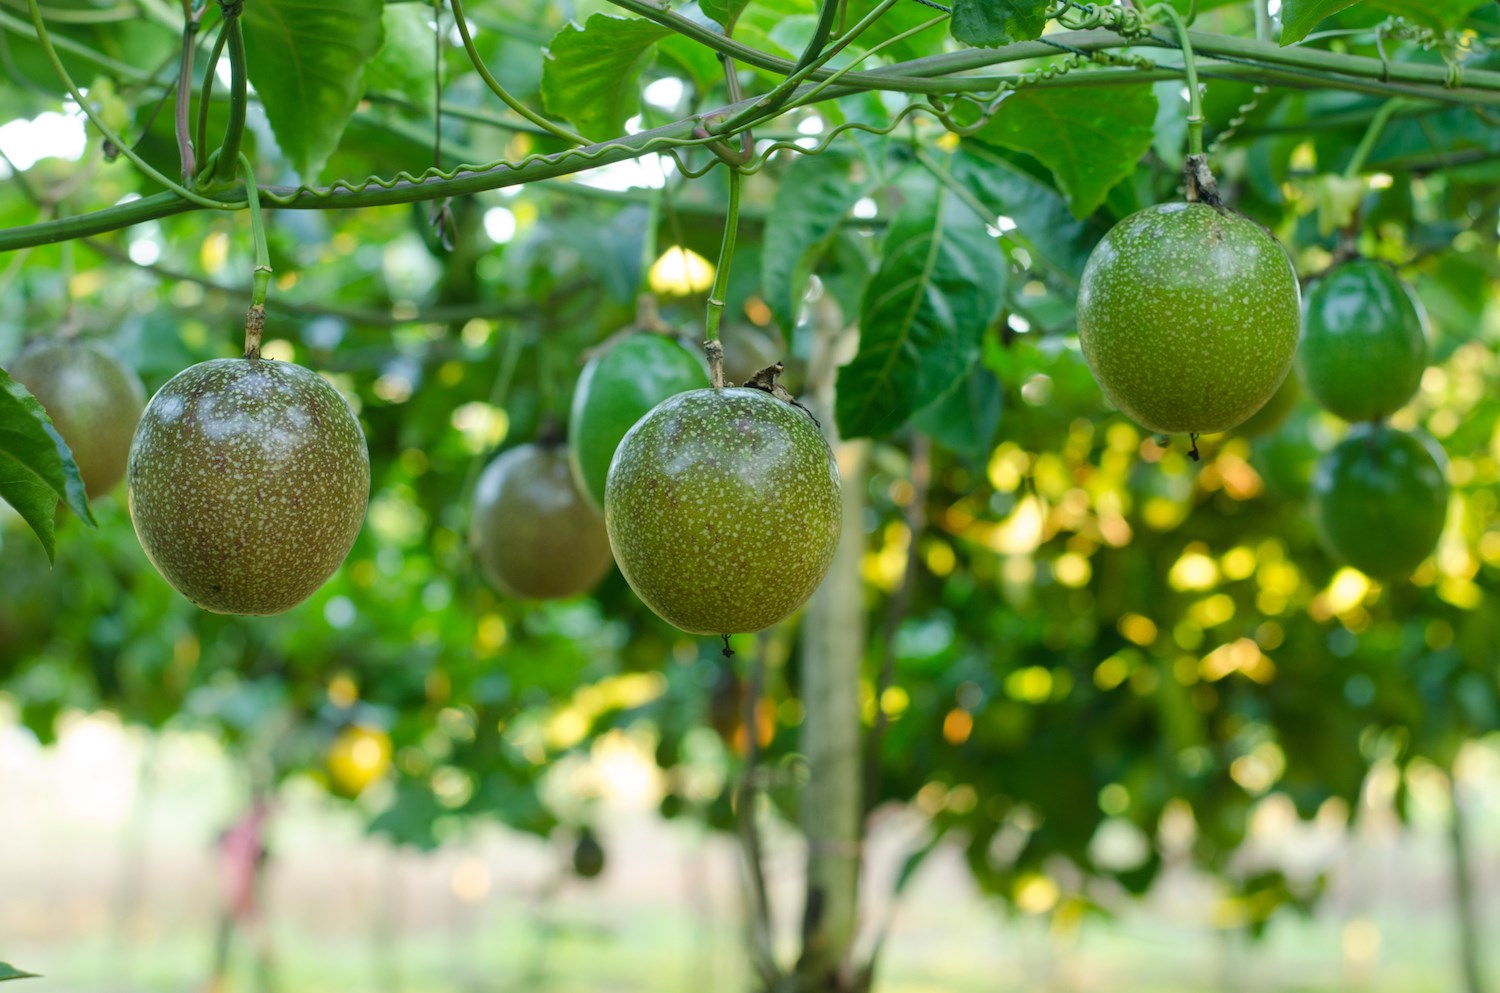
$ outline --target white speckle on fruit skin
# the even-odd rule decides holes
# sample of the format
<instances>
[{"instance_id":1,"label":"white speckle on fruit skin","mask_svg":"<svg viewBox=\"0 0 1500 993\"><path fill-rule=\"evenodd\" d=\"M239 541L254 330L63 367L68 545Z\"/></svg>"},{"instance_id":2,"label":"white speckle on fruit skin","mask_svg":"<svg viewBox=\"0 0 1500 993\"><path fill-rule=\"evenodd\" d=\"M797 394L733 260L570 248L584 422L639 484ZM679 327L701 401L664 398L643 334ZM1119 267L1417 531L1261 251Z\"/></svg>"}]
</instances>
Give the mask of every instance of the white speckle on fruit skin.
<instances>
[{"instance_id":1,"label":"white speckle on fruit skin","mask_svg":"<svg viewBox=\"0 0 1500 993\"><path fill-rule=\"evenodd\" d=\"M1091 254L1080 283L1077 313L1081 347L1098 383L1113 403L1143 426L1158 433L1211 433L1230 429L1254 414L1279 387L1295 355L1301 320L1298 282L1286 253L1274 239L1250 220L1197 203L1174 203L1147 208L1117 223Z\"/></svg>"},{"instance_id":2,"label":"white speckle on fruit skin","mask_svg":"<svg viewBox=\"0 0 1500 993\"><path fill-rule=\"evenodd\" d=\"M203 609L221 613L272 614L287 610L313 593L342 563L360 530L368 500L370 473L365 437L346 402L327 382L306 368L291 363L224 358L194 365L169 381L150 402L136 432L127 469L129 511L147 557L172 586Z\"/></svg>"},{"instance_id":3,"label":"white speckle on fruit skin","mask_svg":"<svg viewBox=\"0 0 1500 993\"><path fill-rule=\"evenodd\" d=\"M758 631L783 619L804 604L825 576L839 538L842 509L837 465L825 440L805 413L755 388L698 389L669 398L641 419L622 440L611 464L606 487L606 522L615 558L630 585L647 605L669 622L692 634L727 634Z\"/></svg>"}]
</instances>

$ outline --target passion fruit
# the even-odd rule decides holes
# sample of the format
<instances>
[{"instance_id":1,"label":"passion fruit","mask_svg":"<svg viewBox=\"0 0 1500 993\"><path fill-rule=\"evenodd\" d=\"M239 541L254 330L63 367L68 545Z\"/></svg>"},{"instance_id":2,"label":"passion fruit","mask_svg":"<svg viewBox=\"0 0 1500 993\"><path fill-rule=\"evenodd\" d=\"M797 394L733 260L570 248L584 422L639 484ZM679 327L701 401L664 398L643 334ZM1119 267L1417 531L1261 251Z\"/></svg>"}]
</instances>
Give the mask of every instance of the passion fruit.
<instances>
[{"instance_id":1,"label":"passion fruit","mask_svg":"<svg viewBox=\"0 0 1500 993\"><path fill-rule=\"evenodd\" d=\"M1082 351L1104 394L1133 420L1156 433L1214 433L1234 428L1260 409L1284 381L1295 355L1300 324L1299 287L1290 260L1281 245L1262 228L1237 214L1201 203L1169 203L1141 210L1116 224L1092 251L1081 279L1076 312Z\"/></svg>"},{"instance_id":2,"label":"passion fruit","mask_svg":"<svg viewBox=\"0 0 1500 993\"><path fill-rule=\"evenodd\" d=\"M782 620L803 605L825 576L840 535L841 511L839 470L827 443L808 413L762 390L751 388L707 388L679 394L657 406L634 426L621 442L610 468L606 490L606 524L616 560L631 587L655 613L686 632L701 634L727 634L757 631Z\"/></svg>"}]
</instances>

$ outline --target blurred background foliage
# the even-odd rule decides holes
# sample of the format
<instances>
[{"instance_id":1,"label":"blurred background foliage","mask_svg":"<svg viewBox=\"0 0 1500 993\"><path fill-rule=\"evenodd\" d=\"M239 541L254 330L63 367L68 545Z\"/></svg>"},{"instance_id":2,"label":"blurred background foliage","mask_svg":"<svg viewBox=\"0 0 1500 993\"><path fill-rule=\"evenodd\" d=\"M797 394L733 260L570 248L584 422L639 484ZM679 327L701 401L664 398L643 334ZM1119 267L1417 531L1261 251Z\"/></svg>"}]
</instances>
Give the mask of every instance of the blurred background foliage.
<instances>
[{"instance_id":1,"label":"blurred background foliage","mask_svg":"<svg viewBox=\"0 0 1500 993\"><path fill-rule=\"evenodd\" d=\"M1222 927L1257 930L1283 906L1312 907L1321 879L1238 858L1256 804L1282 794L1303 818L1348 822L1374 773L1422 761L1448 774L1463 743L1500 729L1500 383L1499 130L1486 112L1418 104L1394 114L1352 186L1338 177L1382 98L1333 88L1253 90L1249 82L1209 79L1205 113L1230 202L1279 235L1304 277L1325 268L1352 218L1361 251L1399 267L1432 318L1431 366L1396 425L1423 428L1446 449L1453 496L1441 545L1408 581L1381 584L1327 557L1306 508L1311 466L1346 430L1289 382L1262 419L1204 442L1203 461L1143 433L1101 399L1072 333L1073 292L1091 246L1116 218L1176 194L1182 127L1178 81L1159 82L1153 147L1083 220L1040 159L976 139L932 145L941 129L918 125L814 159L781 154L750 178L727 309L729 358L783 343L794 391L806 375L812 310L830 301L852 323L890 216L933 184L915 151L924 147L993 214L1010 275L1000 319L984 331L981 362L949 400L872 445L861 521L868 646L861 700L871 754L867 807L915 810L929 827L909 866L943 838L961 845L975 881L997 900L1074 925L1149 890L1165 859L1186 858L1223 885ZM268 214L274 280L264 354L322 371L349 397L368 435L374 477L367 525L342 570L311 599L283 616L249 619L205 614L171 591L141 555L120 492L95 502L99 530L62 522L55 568L13 515L0 533L0 696L44 744L64 711L110 709L132 724L211 731L245 764L249 792L310 778L362 811L371 831L427 851L487 819L542 836L589 827L597 792L584 777L548 791L549 773L623 735L652 756L664 783L661 814L732 830L734 784L750 735L756 736L773 805L794 818L806 772L799 748L803 654L794 620L740 645L735 660L657 620L613 571L592 595L558 603L511 603L484 586L466 546L469 495L484 460L565 414L582 355L634 320L641 286L653 286L663 319L689 337L700 333L706 287L666 260L648 277L645 263L675 245L713 259L723 219L722 182L686 180L670 160L649 154L635 164L452 200L451 249L434 235L433 205ZM92 239L20 250L3 260L0 358L64 327L107 342L154 390L189 363L236 353L252 259L244 218L197 212ZM17 226L153 191L98 140L25 163L19 150L49 134L82 134L31 39L5 20L0 142L13 164L0 188L0 225ZM387 174L432 160L431 11L390 2L384 47L365 70L365 94L322 176ZM165 17L57 21L56 32L109 56L68 61L149 160L175 174L170 115L156 107L177 43ZM546 41L599 5L472 2L478 49L508 88L535 104ZM444 45L444 161L482 161L547 147L548 139L501 127L460 46ZM641 127L723 102L722 82L690 47L663 48L643 68ZM756 0L738 38L793 58L814 8L794 0ZM1386 5L1358 4L1326 23L1338 48L1370 56ZM262 182L296 182L254 101L246 140ZM789 263L818 273L782 328L761 276ZM841 117L892 115L875 96L784 118L776 129L812 133ZM769 675L752 730L741 722L745 663L761 658ZM1250 4L1226 4L1199 17L1206 30L1251 33ZM1485 40L1500 35L1500 10L1487 4L1446 25ZM837 201L832 228L803 258L800 226ZM814 168L830 186L821 205L796 200ZM1399 59L1438 60L1431 46L1386 39ZM906 40L903 58L942 49L941 31ZM86 0L58 0L57 12L95 10ZM1396 776L1390 802L1403 812L1406 780Z\"/></svg>"}]
</instances>

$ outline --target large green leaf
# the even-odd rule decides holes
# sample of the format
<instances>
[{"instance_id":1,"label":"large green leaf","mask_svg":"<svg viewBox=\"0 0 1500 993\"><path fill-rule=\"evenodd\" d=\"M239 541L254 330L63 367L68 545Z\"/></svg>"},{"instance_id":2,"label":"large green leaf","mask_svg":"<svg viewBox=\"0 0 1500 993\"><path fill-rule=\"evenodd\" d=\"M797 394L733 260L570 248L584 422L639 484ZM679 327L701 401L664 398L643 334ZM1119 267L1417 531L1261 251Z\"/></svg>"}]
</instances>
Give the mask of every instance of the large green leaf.
<instances>
[{"instance_id":1,"label":"large green leaf","mask_svg":"<svg viewBox=\"0 0 1500 993\"><path fill-rule=\"evenodd\" d=\"M975 463L981 464L987 460L993 448L1002 412L1003 388L995 374L981 363L976 363L968 376L947 394L915 415L911 425L945 448Z\"/></svg>"},{"instance_id":2,"label":"large green leaf","mask_svg":"<svg viewBox=\"0 0 1500 993\"><path fill-rule=\"evenodd\" d=\"M922 188L894 218L884 246L881 265L868 284L861 305L859 351L853 360L839 371L835 409L840 432L845 437L885 435L899 428L915 413L953 390L979 359L984 331L996 319L1003 299L1007 275L1005 258L983 220L953 195Z\"/></svg>"},{"instance_id":3,"label":"large green leaf","mask_svg":"<svg viewBox=\"0 0 1500 993\"><path fill-rule=\"evenodd\" d=\"M25 972L18 970L6 963L0 961L0 981L30 978L36 978L34 974Z\"/></svg>"},{"instance_id":4,"label":"large green leaf","mask_svg":"<svg viewBox=\"0 0 1500 993\"><path fill-rule=\"evenodd\" d=\"M548 110L570 120L583 135L592 138L612 138L622 133L625 121L639 111L640 96L636 81L653 56L655 44L671 31L648 20L593 14L582 26L567 24L550 42L544 64L541 92Z\"/></svg>"},{"instance_id":5,"label":"large green leaf","mask_svg":"<svg viewBox=\"0 0 1500 993\"><path fill-rule=\"evenodd\" d=\"M1041 268L1063 276L1067 282L1076 284L1092 249L1105 232L1104 226L1092 220L1074 218L1061 195L1041 178L1031 174L1007 157L1008 153L970 141L964 143L952 160L952 175L998 216L1009 217L1017 226L1011 237L1024 242L1034 260Z\"/></svg>"},{"instance_id":6,"label":"large green leaf","mask_svg":"<svg viewBox=\"0 0 1500 993\"><path fill-rule=\"evenodd\" d=\"M862 194L861 186L851 179L851 157L831 152L812 157L800 157L791 164L781 181L765 228L761 286L763 296L774 317L790 340L807 280L817 260L830 243L842 219Z\"/></svg>"},{"instance_id":7,"label":"large green leaf","mask_svg":"<svg viewBox=\"0 0 1500 993\"><path fill-rule=\"evenodd\" d=\"M1017 41L1031 40L1040 37L1046 22L1047 0L953 0L950 29L954 38L968 45L986 47L994 47Z\"/></svg>"},{"instance_id":8,"label":"large green leaf","mask_svg":"<svg viewBox=\"0 0 1500 993\"><path fill-rule=\"evenodd\" d=\"M1328 16L1354 5L1359 0L1285 0L1281 10L1282 30L1280 40L1282 47L1304 39L1314 26Z\"/></svg>"},{"instance_id":9,"label":"large green leaf","mask_svg":"<svg viewBox=\"0 0 1500 993\"><path fill-rule=\"evenodd\" d=\"M365 81L368 92L401 95L429 112L436 96L436 79L434 73L434 32L430 24L431 8L420 4L386 4L382 16L384 41L378 52L366 67Z\"/></svg>"},{"instance_id":10,"label":"large green leaf","mask_svg":"<svg viewBox=\"0 0 1500 993\"><path fill-rule=\"evenodd\" d=\"M382 48L382 0L343 0L335 5L324 0L255 0L246 4L242 13L250 82L254 85L285 158L306 182L314 181L337 144L363 92L365 64Z\"/></svg>"},{"instance_id":11,"label":"large green leaf","mask_svg":"<svg viewBox=\"0 0 1500 993\"><path fill-rule=\"evenodd\" d=\"M94 523L82 481L70 451L40 404L22 385L0 369L0 497L13 506L37 535L51 560L55 550L54 533L56 502L61 498L91 527Z\"/></svg>"},{"instance_id":12,"label":"large green leaf","mask_svg":"<svg viewBox=\"0 0 1500 993\"><path fill-rule=\"evenodd\" d=\"M1151 146L1158 102L1150 83L1117 87L1106 101L1087 89L1067 90L1028 88L1013 93L1001 103L995 118L976 134L980 141L1026 153L1049 167L1067 198L1074 217L1087 217L1103 202L1110 189L1129 175Z\"/></svg>"}]
</instances>

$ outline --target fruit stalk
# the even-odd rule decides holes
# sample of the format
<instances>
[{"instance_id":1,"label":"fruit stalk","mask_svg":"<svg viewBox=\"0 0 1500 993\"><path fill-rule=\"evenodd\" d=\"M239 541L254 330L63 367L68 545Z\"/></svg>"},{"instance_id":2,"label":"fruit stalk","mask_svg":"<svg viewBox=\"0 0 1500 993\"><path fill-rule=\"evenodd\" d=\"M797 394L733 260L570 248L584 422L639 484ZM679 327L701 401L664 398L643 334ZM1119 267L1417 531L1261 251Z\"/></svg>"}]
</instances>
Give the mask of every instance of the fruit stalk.
<instances>
[{"instance_id":1,"label":"fruit stalk","mask_svg":"<svg viewBox=\"0 0 1500 993\"><path fill-rule=\"evenodd\" d=\"M252 300L246 316L244 357L248 359L259 359L262 333L265 317L265 302L272 273L258 191L252 166L247 156L240 154L239 161L245 182L255 251L255 263L253 274Z\"/></svg>"},{"instance_id":2,"label":"fruit stalk","mask_svg":"<svg viewBox=\"0 0 1500 993\"><path fill-rule=\"evenodd\" d=\"M1343 171L1344 178L1355 178L1359 175L1369 154L1392 116L1405 102L1400 98L1392 98L1381 105L1370 121L1365 132L1350 158Z\"/></svg>"},{"instance_id":3,"label":"fruit stalk","mask_svg":"<svg viewBox=\"0 0 1500 993\"><path fill-rule=\"evenodd\" d=\"M1202 135L1204 120L1199 83L1193 46L1184 20L1170 4L1164 4L1162 8L1177 35L1184 62L1184 72L1189 99L1189 113L1187 117L1188 151L1190 156L1202 156L1204 151Z\"/></svg>"},{"instance_id":4,"label":"fruit stalk","mask_svg":"<svg viewBox=\"0 0 1500 993\"><path fill-rule=\"evenodd\" d=\"M705 331L705 352L709 363L711 383L714 388L721 388L725 385L723 369L723 347L719 339L719 331L728 288L728 279L734 253L741 196L741 171L732 165L728 169L728 201L724 233L713 285L707 304Z\"/></svg>"},{"instance_id":5,"label":"fruit stalk","mask_svg":"<svg viewBox=\"0 0 1500 993\"><path fill-rule=\"evenodd\" d=\"M191 4L184 3L185 24L183 30L179 73L175 97L175 131L178 143L183 183L190 183L196 171L194 148L189 125L194 56L201 12L192 8Z\"/></svg>"}]
</instances>

